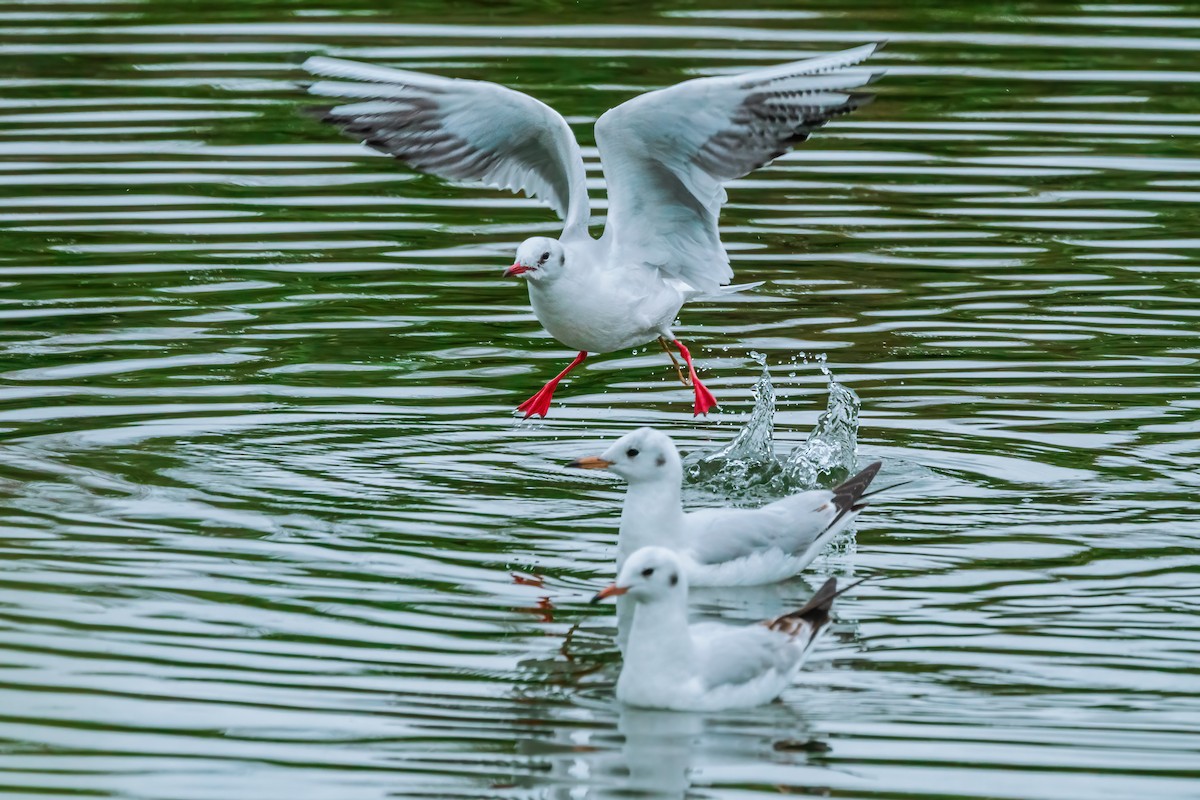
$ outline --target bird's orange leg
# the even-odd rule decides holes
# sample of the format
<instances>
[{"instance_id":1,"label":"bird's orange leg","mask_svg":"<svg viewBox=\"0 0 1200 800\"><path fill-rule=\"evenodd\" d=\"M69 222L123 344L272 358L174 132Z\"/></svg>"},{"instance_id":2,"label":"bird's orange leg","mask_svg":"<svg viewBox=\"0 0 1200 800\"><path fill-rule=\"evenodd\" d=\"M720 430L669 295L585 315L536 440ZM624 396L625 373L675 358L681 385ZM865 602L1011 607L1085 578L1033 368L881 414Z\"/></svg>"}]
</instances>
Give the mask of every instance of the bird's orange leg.
<instances>
[{"instance_id":1,"label":"bird's orange leg","mask_svg":"<svg viewBox=\"0 0 1200 800\"><path fill-rule=\"evenodd\" d=\"M559 383L565 376L586 359L588 351L580 351L574 360L560 373L533 396L518 406L517 410L524 413L526 419L535 415L545 417L549 410L554 391Z\"/></svg>"},{"instance_id":2,"label":"bird's orange leg","mask_svg":"<svg viewBox=\"0 0 1200 800\"><path fill-rule=\"evenodd\" d=\"M674 343L688 367L689 376L691 380L695 395L694 416L706 415L710 409L719 405L710 391L701 383L695 371L690 352L682 342L676 339Z\"/></svg>"}]
</instances>

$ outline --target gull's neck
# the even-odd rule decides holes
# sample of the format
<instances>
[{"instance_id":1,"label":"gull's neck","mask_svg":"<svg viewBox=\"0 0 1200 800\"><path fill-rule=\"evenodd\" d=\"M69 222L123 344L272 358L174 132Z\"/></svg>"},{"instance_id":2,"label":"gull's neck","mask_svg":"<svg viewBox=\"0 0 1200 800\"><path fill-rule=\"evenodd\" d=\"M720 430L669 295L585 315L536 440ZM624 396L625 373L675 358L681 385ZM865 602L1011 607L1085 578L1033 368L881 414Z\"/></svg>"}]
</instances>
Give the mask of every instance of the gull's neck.
<instances>
[{"instance_id":1,"label":"gull's neck","mask_svg":"<svg viewBox=\"0 0 1200 800\"><path fill-rule=\"evenodd\" d=\"M678 692L694 675L693 643L689 630L687 615L687 593L685 589L649 602L636 602L632 624L624 654L624 663L619 683L625 683L623 694L636 703L636 694L643 690L653 695L660 695L664 692Z\"/></svg>"},{"instance_id":2,"label":"gull's neck","mask_svg":"<svg viewBox=\"0 0 1200 800\"><path fill-rule=\"evenodd\" d=\"M681 500L681 475L672 474L661 479L644 481L629 484L622 510L618 542L617 567L619 571L627 557L643 547L662 546L677 552L684 548L684 513Z\"/></svg>"}]
</instances>

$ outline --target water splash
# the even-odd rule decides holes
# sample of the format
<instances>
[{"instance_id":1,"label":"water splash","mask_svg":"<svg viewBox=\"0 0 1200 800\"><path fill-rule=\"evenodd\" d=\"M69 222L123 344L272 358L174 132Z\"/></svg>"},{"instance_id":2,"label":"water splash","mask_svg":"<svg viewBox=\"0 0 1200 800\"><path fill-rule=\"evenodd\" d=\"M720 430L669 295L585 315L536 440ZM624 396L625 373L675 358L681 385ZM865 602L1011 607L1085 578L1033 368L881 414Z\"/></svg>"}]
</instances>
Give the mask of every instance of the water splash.
<instances>
[{"instance_id":1,"label":"water splash","mask_svg":"<svg viewBox=\"0 0 1200 800\"><path fill-rule=\"evenodd\" d=\"M753 389L755 404L748 421L728 444L712 453L691 453L685 462L685 472L692 482L727 487L736 491L769 483L781 473L783 466L776 457L774 449L774 418L776 406L775 395L764 353L750 352L751 357L762 367L762 372Z\"/></svg>"},{"instance_id":2,"label":"water splash","mask_svg":"<svg viewBox=\"0 0 1200 800\"><path fill-rule=\"evenodd\" d=\"M733 498L767 494L788 494L823 485L830 485L849 474L856 467L859 399L853 391L838 382L825 362L824 354L814 359L829 383L827 406L804 442L781 460L775 454L774 433L775 393L764 354L751 353L752 358L762 367L762 373L754 388L755 405L748 420L731 442L715 451L691 453L685 460L685 473L690 481Z\"/></svg>"},{"instance_id":3,"label":"water splash","mask_svg":"<svg viewBox=\"0 0 1200 800\"><path fill-rule=\"evenodd\" d=\"M782 473L786 484L809 488L820 485L829 485L848 476L855 469L857 461L857 438L860 400L852 390L838 382L826 364L824 355L817 360L820 369L828 381L828 395L827 406L803 444L795 448L783 462Z\"/></svg>"}]
</instances>

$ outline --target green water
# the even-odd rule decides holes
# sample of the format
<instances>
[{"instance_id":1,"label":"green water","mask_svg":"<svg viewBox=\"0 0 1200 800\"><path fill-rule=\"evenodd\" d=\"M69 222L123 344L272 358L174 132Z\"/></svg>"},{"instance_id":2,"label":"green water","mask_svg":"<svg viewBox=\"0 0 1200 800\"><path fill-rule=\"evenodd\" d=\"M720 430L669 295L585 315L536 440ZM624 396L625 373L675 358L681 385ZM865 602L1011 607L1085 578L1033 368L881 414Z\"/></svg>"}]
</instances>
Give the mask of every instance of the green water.
<instances>
[{"instance_id":1,"label":"green water","mask_svg":"<svg viewBox=\"0 0 1200 800\"><path fill-rule=\"evenodd\" d=\"M1200 368L1200 156L1200 6L1032 2L935 9L931 4L670 2L469 4L65 2L0 3L0 796L182 799L756 797L1110 799L1200 797L1200 524ZM685 308L679 327L724 410L701 422L656 347L593 359L562 386L546 423L515 423L510 411L572 357L539 329L520 283L500 277L521 238L559 231L552 214L534 202L415 175L301 115L298 62L315 52L509 84L561 109L584 145L597 215L604 194L590 126L597 114L639 92L691 77L765 65L885 38L878 100L732 188L721 225L739 280L768 282L751 295ZM912 481L880 501L800 579L772 588L699 594L699 615L748 622L795 607L824 577L880 575L840 602L832 635L779 704L705 716L632 712L614 703L613 610L585 602L611 576L619 484L562 467L638 424L665 428L689 453L726 444L746 422L759 369L753 351L773 367L780 454L802 442L826 404L826 381L811 357L824 352L838 379L860 396L859 462L883 459L886 482ZM719 488L689 486L691 506L723 502ZM543 587L513 582L512 571L543 576Z\"/></svg>"}]
</instances>

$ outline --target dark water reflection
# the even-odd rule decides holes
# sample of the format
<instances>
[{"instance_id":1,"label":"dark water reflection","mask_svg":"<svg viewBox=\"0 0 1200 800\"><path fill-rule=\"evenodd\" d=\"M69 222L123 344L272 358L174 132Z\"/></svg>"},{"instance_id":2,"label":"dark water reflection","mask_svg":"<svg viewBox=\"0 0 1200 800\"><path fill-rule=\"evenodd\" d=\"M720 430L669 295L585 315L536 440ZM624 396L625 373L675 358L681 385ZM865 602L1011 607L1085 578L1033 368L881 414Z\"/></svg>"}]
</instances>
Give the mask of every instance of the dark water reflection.
<instances>
[{"instance_id":1,"label":"dark water reflection","mask_svg":"<svg viewBox=\"0 0 1200 800\"><path fill-rule=\"evenodd\" d=\"M1200 563L1195 499L1200 483L1200 242L1194 221L1200 190L1199 12L1186 4L1065 4L930 8L861 2L746 9L702 3L458 5L97 3L20 2L0 9L0 795L156 798L771 796L786 793L848 797L1189 798L1200 793ZM596 195L602 186L589 125L598 113L637 92L697 75L736 70L887 37L879 101L733 189L722 225L740 280L769 282L759 292L685 310L682 329L726 411L694 424L688 395L653 348L597 359L565 385L548 422L515 425L508 412L570 357L538 329L521 288L499 278L520 238L558 230L538 204L498 193L451 189L371 154L296 113L299 60L315 51L512 84L562 109L582 141ZM861 399L860 457L885 460L888 481L913 481L868 514L801 579L773 588L699 595L701 615L749 621L790 607L827 575L882 575L842 603L835 632L782 703L750 711L694 716L631 711L615 705L611 611L584 602L610 574L618 485L561 466L637 424L663 426L689 451L727 443L745 420L759 368L750 353L764 353L775 374L779 454L800 443L825 405L826 381L810 357L820 352ZM693 485L689 503L716 503L718 493ZM511 571L544 576L544 586L512 583Z\"/></svg>"}]
</instances>

